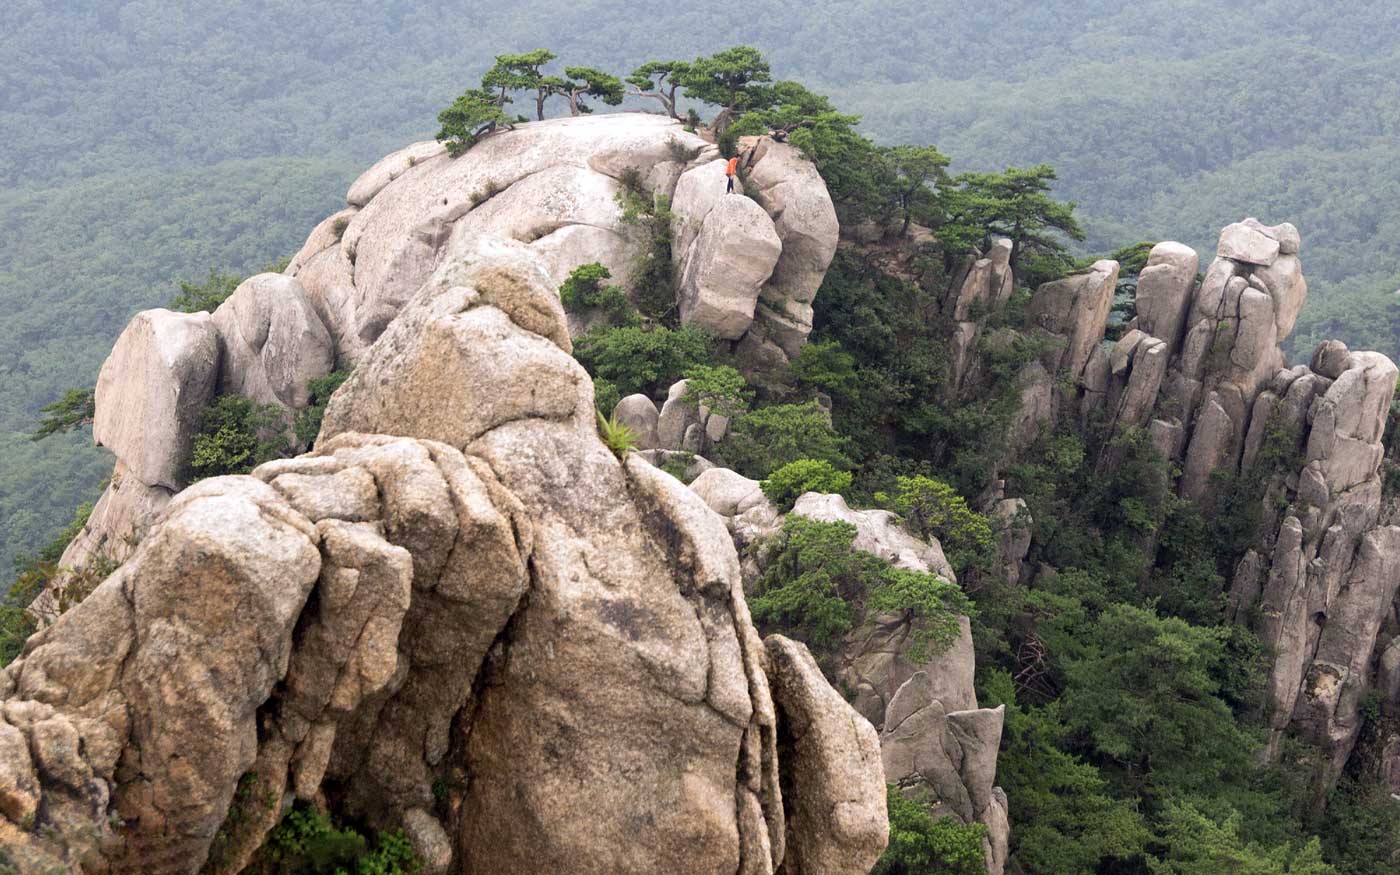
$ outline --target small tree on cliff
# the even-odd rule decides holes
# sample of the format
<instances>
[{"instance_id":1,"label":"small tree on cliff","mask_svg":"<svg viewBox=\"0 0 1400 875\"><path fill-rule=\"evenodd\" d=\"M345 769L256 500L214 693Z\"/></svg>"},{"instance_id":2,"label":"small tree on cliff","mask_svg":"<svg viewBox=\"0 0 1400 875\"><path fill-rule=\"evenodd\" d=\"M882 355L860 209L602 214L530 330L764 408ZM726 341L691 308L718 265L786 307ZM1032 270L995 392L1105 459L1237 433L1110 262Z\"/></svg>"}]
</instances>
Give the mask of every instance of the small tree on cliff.
<instances>
[{"instance_id":1,"label":"small tree on cliff","mask_svg":"<svg viewBox=\"0 0 1400 875\"><path fill-rule=\"evenodd\" d=\"M902 217L901 233L906 233L915 215L928 216L939 210L939 200L936 190L931 185L946 184L949 159L933 146L900 145L883 150L890 174L889 185L891 203Z\"/></svg>"},{"instance_id":2,"label":"small tree on cliff","mask_svg":"<svg viewBox=\"0 0 1400 875\"><path fill-rule=\"evenodd\" d=\"M62 397L55 401L43 406L41 410L42 418L37 428L30 436L30 440L37 441L50 435L69 431L92 424L95 413L95 387L71 388L65 391Z\"/></svg>"},{"instance_id":3,"label":"small tree on cliff","mask_svg":"<svg viewBox=\"0 0 1400 875\"><path fill-rule=\"evenodd\" d=\"M1019 274L1026 273L1028 284L1039 278L1049 278L1067 266L1066 248L1058 235L1079 241L1085 235L1073 216L1074 204L1055 201L1049 194L1057 173L1048 165L1042 164L1027 168L1010 167L1003 173L966 173L955 178L941 193L947 221L936 230L941 241L951 250L985 249L992 237L1001 236L1012 240L1012 264Z\"/></svg>"},{"instance_id":4,"label":"small tree on cliff","mask_svg":"<svg viewBox=\"0 0 1400 875\"><path fill-rule=\"evenodd\" d=\"M441 127L436 139L445 143L449 154L455 157L469 149L482 137L501 127L509 130L512 126L498 95L484 88L468 90L438 116Z\"/></svg>"},{"instance_id":5,"label":"small tree on cliff","mask_svg":"<svg viewBox=\"0 0 1400 875\"><path fill-rule=\"evenodd\" d=\"M497 56L495 64L483 77L482 87L495 92L498 106L510 102L509 91L533 91L538 120L544 120L544 104L548 98L558 92L565 83L559 78L545 76L542 71L543 66L556 58L555 54L545 49L538 49L525 53Z\"/></svg>"},{"instance_id":6,"label":"small tree on cliff","mask_svg":"<svg viewBox=\"0 0 1400 875\"><path fill-rule=\"evenodd\" d=\"M771 90L760 84L771 81L770 66L757 49L745 46L736 46L708 57L700 58L690 64L682 79L686 96L723 107L713 124L716 131L722 134L739 112L750 109L761 109L771 105Z\"/></svg>"},{"instance_id":7,"label":"small tree on cliff","mask_svg":"<svg viewBox=\"0 0 1400 875\"><path fill-rule=\"evenodd\" d=\"M649 61L636 69L625 81L634 87L629 93L633 96L642 97L659 101L672 118L680 119L676 106L677 94L691 68L690 63L679 61Z\"/></svg>"},{"instance_id":8,"label":"small tree on cliff","mask_svg":"<svg viewBox=\"0 0 1400 875\"><path fill-rule=\"evenodd\" d=\"M605 104L613 106L620 105L625 95L623 81L617 77L593 67L574 66L565 68L566 79L557 81L552 87L569 101L571 113L575 117L592 111L581 99L586 96L597 97Z\"/></svg>"}]
</instances>

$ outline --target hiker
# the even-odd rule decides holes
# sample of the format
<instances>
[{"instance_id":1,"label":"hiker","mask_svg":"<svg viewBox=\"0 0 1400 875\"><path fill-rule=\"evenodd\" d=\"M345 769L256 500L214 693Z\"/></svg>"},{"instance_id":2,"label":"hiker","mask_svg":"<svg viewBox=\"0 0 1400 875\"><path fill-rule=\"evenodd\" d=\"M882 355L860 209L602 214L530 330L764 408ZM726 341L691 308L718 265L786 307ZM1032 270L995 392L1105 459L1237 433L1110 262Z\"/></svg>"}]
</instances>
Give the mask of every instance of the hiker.
<instances>
[{"instance_id":1,"label":"hiker","mask_svg":"<svg viewBox=\"0 0 1400 875\"><path fill-rule=\"evenodd\" d=\"M727 189L726 193L733 193L736 174L739 162L739 158L736 156L729 159L726 169L727 183Z\"/></svg>"}]
</instances>

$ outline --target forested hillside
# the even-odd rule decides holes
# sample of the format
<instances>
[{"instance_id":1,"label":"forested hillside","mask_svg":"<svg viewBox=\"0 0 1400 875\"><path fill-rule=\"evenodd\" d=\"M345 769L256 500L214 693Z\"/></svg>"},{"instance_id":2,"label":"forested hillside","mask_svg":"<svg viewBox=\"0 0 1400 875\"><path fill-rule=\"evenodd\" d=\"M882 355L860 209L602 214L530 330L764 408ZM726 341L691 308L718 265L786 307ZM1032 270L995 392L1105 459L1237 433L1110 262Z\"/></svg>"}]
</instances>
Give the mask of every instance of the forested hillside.
<instances>
[{"instance_id":1,"label":"forested hillside","mask_svg":"<svg viewBox=\"0 0 1400 875\"><path fill-rule=\"evenodd\" d=\"M170 300L180 279L203 277L210 268L248 272L291 252L313 220L333 207L356 172L396 144L433 134L435 112L480 73L491 54L548 45L566 60L624 72L651 56L688 57L740 42L761 47L781 77L800 79L865 118L865 132L880 141L936 142L960 170L1049 161L1061 174L1060 196L1077 202L1090 251L1168 235L1204 247L1220 224L1247 213L1300 225L1313 296L1294 336L1296 351L1324 335L1396 353L1400 248L1386 237L1397 216L1400 10L1378 7L1350 17L1300 0L1118 3L983 3L818 0L795 9L771 0L708 0L666 9L627 0L584 0L562 8L536 0L499 4L314 0L214 3L11 0L0 8L0 297L8 319L0 330L0 564L53 536L83 496L95 497L105 460L77 439L25 444L39 406L68 386L90 384L116 333L134 311Z\"/></svg>"}]
</instances>

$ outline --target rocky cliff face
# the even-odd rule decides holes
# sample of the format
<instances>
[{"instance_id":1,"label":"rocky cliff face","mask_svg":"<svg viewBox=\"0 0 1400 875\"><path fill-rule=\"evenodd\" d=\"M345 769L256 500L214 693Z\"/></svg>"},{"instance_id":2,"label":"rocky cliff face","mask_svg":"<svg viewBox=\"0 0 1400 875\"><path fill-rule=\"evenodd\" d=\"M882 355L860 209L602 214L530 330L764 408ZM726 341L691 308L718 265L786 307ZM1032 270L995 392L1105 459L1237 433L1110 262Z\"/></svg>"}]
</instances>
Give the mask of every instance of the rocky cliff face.
<instances>
[{"instance_id":1,"label":"rocky cliff face","mask_svg":"<svg viewBox=\"0 0 1400 875\"><path fill-rule=\"evenodd\" d=\"M1131 428L1147 428L1161 453L1179 466L1178 490L1182 497L1203 502L1254 478L1264 478L1259 530L1234 574L1229 595L1231 614L1255 628L1269 651L1268 721L1273 730L1272 755L1286 732L1300 735L1322 752L1313 777L1319 797L1334 783L1357 743L1361 704L1374 689L1387 713L1400 711L1394 680L1400 617L1400 527L1387 524L1381 484L1382 437L1397 381L1397 367L1379 352L1351 352L1338 342L1320 344L1310 363L1287 367L1278 344L1289 334L1306 297L1297 229L1245 219L1222 230L1216 256L1198 279L1198 253L1175 241L1155 245L1138 281L1136 318L1117 341L1103 343L1103 319L1119 266L1102 261L1085 273L1039 287L1029 305L1038 329L1060 339L1051 363L1076 380L1071 395L1046 406L1023 399L1023 420L1046 423L1067 403L1085 419L1098 422L1110 437ZM1394 744L1377 767L1396 793Z\"/></svg>"},{"instance_id":2,"label":"rocky cliff face","mask_svg":"<svg viewBox=\"0 0 1400 875\"><path fill-rule=\"evenodd\" d=\"M995 781L1004 710L979 708L974 687L975 660L970 622L962 617L958 636L944 651L925 656L916 645L916 620L903 613L866 616L842 643L834 657L833 675L856 710L878 730L884 780L932 801L935 816L950 816L965 824L981 823L989 829L984 845L988 875L1002 875L1009 848L1010 826L1007 798ZM937 540L926 542L908 533L889 510L853 510L841 496L809 492L798 499L790 513L818 521L848 523L856 532L851 548L873 554L902 569L932 573L955 583L957 579ZM725 521L739 554L744 580L752 590L770 560L766 548L782 529L784 519L762 493L760 483L723 468L708 468L693 479L689 486Z\"/></svg>"},{"instance_id":3,"label":"rocky cliff face","mask_svg":"<svg viewBox=\"0 0 1400 875\"><path fill-rule=\"evenodd\" d=\"M782 364L801 347L811 329L811 305L837 244L838 226L830 197L815 168L790 146L759 137L746 143L743 172L754 197L725 196L724 162L714 146L665 117L631 113L551 120L496 134L455 161L435 142L413 144L379 161L352 183L345 207L316 226L283 274L249 278L213 315L148 311L138 315L121 335L99 378L94 438L117 454L118 468L85 529L60 559L61 567L79 567L99 554L122 562L181 485L199 412L218 393L232 393L293 410L305 406L308 381L359 362L420 287L442 266L461 262L483 245L513 240L556 290L575 267L602 262L625 287L652 252L650 235L625 217L625 194L670 203L674 281L682 320L732 342L736 353L755 370ZM35 609L50 619L57 610L44 598ZM576 333L589 323L572 318Z\"/></svg>"},{"instance_id":4,"label":"rocky cliff face","mask_svg":"<svg viewBox=\"0 0 1400 875\"><path fill-rule=\"evenodd\" d=\"M405 828L431 871L866 873L885 845L884 785L876 730L829 687L802 645L776 636L761 642L747 614L738 559L724 523L698 496L635 455L619 462L596 437L591 381L575 362L555 280L531 244L499 235L462 239L419 280L329 407L314 453L261 466L249 476L206 479L174 497L118 572L36 636L0 677L0 841L21 871L239 872L292 799L306 799L375 826ZM251 353L240 358L274 395L287 363L265 352L306 310L273 307L269 320L231 318ZM423 237L409 232L398 250L361 234L360 255L397 282L424 263ZM185 319L188 372L207 375L217 347L209 317ZM327 331L341 355L364 337L341 325ZM178 422L186 397L175 392L161 409ZM134 362L152 362L160 342L132 349ZM368 299L359 315L378 313L390 298Z\"/></svg>"}]
</instances>

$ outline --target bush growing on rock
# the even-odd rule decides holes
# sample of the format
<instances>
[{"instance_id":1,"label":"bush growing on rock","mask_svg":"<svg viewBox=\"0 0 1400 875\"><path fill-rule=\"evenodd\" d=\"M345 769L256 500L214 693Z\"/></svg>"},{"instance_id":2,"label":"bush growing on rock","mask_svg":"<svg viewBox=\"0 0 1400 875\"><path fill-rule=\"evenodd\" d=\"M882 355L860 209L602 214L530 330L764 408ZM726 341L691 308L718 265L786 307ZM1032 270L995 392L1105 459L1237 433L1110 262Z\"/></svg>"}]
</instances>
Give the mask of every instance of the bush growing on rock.
<instances>
[{"instance_id":1,"label":"bush growing on rock","mask_svg":"<svg viewBox=\"0 0 1400 875\"><path fill-rule=\"evenodd\" d=\"M637 442L637 434L631 427L617 419L615 415L606 417L599 411L597 415L599 434L605 445L621 460L628 451L634 448Z\"/></svg>"},{"instance_id":2,"label":"bush growing on rock","mask_svg":"<svg viewBox=\"0 0 1400 875\"><path fill-rule=\"evenodd\" d=\"M364 835L349 827L336 825L325 815L313 808L298 806L289 811L272 831L253 866L263 865L286 875L416 875L422 867L403 832L380 833L376 836L373 849Z\"/></svg>"},{"instance_id":3,"label":"bush growing on rock","mask_svg":"<svg viewBox=\"0 0 1400 875\"><path fill-rule=\"evenodd\" d=\"M232 295L242 281L238 275L221 273L211 268L208 276L202 284L185 281L179 283L180 292L170 303L169 308L178 312L193 313L204 311L213 312L221 303Z\"/></svg>"},{"instance_id":4,"label":"bush growing on rock","mask_svg":"<svg viewBox=\"0 0 1400 875\"><path fill-rule=\"evenodd\" d=\"M574 349L574 355L595 380L600 378L612 385L620 397L640 392L651 397L656 397L690 370L709 361L711 340L708 335L698 329L687 327L672 329L661 327L624 326L613 328L595 329L577 340Z\"/></svg>"},{"instance_id":5,"label":"bush growing on rock","mask_svg":"<svg viewBox=\"0 0 1400 875\"><path fill-rule=\"evenodd\" d=\"M790 510L796 499L807 492L844 493L851 485L852 476L849 472L839 471L825 460L802 459L784 465L762 482L762 490L769 500L782 512Z\"/></svg>"},{"instance_id":6,"label":"bush growing on rock","mask_svg":"<svg viewBox=\"0 0 1400 875\"><path fill-rule=\"evenodd\" d=\"M456 157L464 153L482 137L500 127L511 127L509 118L495 95L484 89L469 89L455 100L452 105L442 111L438 117L441 127L435 139L446 143L449 155Z\"/></svg>"},{"instance_id":7,"label":"bush growing on rock","mask_svg":"<svg viewBox=\"0 0 1400 875\"><path fill-rule=\"evenodd\" d=\"M745 379L739 371L728 365L702 365L690 369L685 373L686 385L685 402L695 406L705 406L711 413L731 418L738 417L747 411L749 393Z\"/></svg>"},{"instance_id":8,"label":"bush growing on rock","mask_svg":"<svg viewBox=\"0 0 1400 875\"><path fill-rule=\"evenodd\" d=\"M949 875L985 875L983 841L987 834L987 826L977 823L964 825L948 815L935 819L926 801L907 799L897 786L892 784L888 786L887 808L890 824L889 845L871 875L925 875L929 873L945 873Z\"/></svg>"},{"instance_id":9,"label":"bush growing on rock","mask_svg":"<svg viewBox=\"0 0 1400 875\"><path fill-rule=\"evenodd\" d=\"M956 586L932 574L898 569L881 557L852 547L858 531L849 523L819 521L790 513L770 549L774 551L750 604L755 621L809 643L819 658L833 651L866 611L907 612L917 621L915 635L917 646L909 655L918 661L942 651L958 634L958 615L972 613L971 604Z\"/></svg>"},{"instance_id":10,"label":"bush growing on rock","mask_svg":"<svg viewBox=\"0 0 1400 875\"><path fill-rule=\"evenodd\" d=\"M633 307L621 287L615 284L602 285L612 276L608 268L600 263L594 262L576 267L560 287L560 300L568 311L590 310L604 313L616 321L628 322L633 321L634 315Z\"/></svg>"},{"instance_id":11,"label":"bush growing on rock","mask_svg":"<svg viewBox=\"0 0 1400 875\"><path fill-rule=\"evenodd\" d=\"M191 480L230 474L245 474L261 463L286 455L289 450L285 434L286 424L282 410L277 405L257 404L242 396L221 395L201 413L200 426L193 439L188 469Z\"/></svg>"},{"instance_id":12,"label":"bush growing on rock","mask_svg":"<svg viewBox=\"0 0 1400 875\"><path fill-rule=\"evenodd\" d=\"M789 632L812 647L818 655L829 653L852 628L855 604L859 595L878 582L882 560L870 554L851 549L856 533L855 527L846 523L825 523L790 514L781 531L774 556L758 584L756 595L749 602L755 621L762 625Z\"/></svg>"},{"instance_id":13,"label":"bush growing on rock","mask_svg":"<svg viewBox=\"0 0 1400 875\"><path fill-rule=\"evenodd\" d=\"M995 544L991 527L986 517L972 510L965 499L946 483L930 477L919 475L914 477L902 476L897 479L897 491L891 495L877 494L876 499L901 514L907 526L923 539L938 539L955 571L960 573L975 566L989 567L995 560Z\"/></svg>"},{"instance_id":14,"label":"bush growing on rock","mask_svg":"<svg viewBox=\"0 0 1400 875\"><path fill-rule=\"evenodd\" d=\"M846 441L832 426L829 414L815 402L776 405L751 411L739 417L724 445L724 458L743 474L758 479L765 479L782 466L801 459L816 459L828 462L835 468L845 469L850 467Z\"/></svg>"},{"instance_id":15,"label":"bush growing on rock","mask_svg":"<svg viewBox=\"0 0 1400 875\"><path fill-rule=\"evenodd\" d=\"M351 370L340 370L309 382L309 399L307 407L298 412L294 424L294 432L299 443L307 448L313 443L319 432L326 407L332 395L350 376Z\"/></svg>"}]
</instances>

